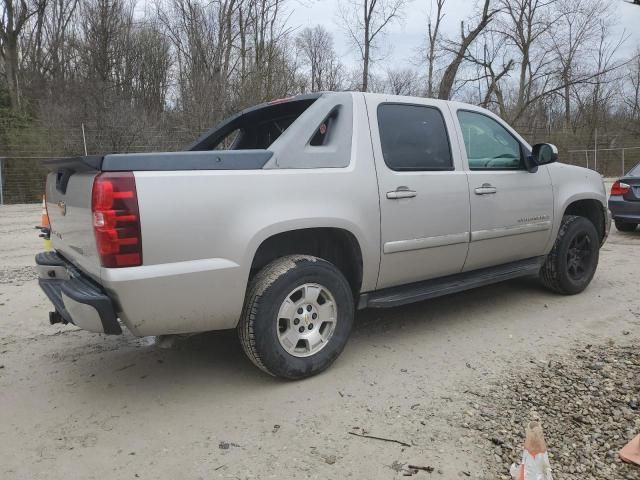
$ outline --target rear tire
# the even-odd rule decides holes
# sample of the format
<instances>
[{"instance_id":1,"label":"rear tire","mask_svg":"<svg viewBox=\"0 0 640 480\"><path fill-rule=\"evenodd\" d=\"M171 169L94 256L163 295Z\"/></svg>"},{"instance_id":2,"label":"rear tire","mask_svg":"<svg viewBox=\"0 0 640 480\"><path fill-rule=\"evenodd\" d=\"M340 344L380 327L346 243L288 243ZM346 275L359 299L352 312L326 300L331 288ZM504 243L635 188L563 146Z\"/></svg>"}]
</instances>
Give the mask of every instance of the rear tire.
<instances>
[{"instance_id":1,"label":"rear tire","mask_svg":"<svg viewBox=\"0 0 640 480\"><path fill-rule=\"evenodd\" d=\"M634 232L636 229L638 225L637 223L628 223L616 221L615 222L616 229L622 232Z\"/></svg>"},{"instance_id":2,"label":"rear tire","mask_svg":"<svg viewBox=\"0 0 640 480\"><path fill-rule=\"evenodd\" d=\"M350 286L343 274L332 264L316 257L304 255L290 255L278 259L265 266L250 282L241 319L237 328L242 346L249 359L258 367L271 375L293 380L305 378L316 374L328 368L342 351L346 344L352 327L354 315L354 301Z\"/></svg>"},{"instance_id":3,"label":"rear tire","mask_svg":"<svg viewBox=\"0 0 640 480\"><path fill-rule=\"evenodd\" d=\"M540 279L546 287L556 292L566 295L572 295L582 292L590 283L595 273L598 264L600 241L596 228L587 218L578 216L564 215L555 243L540 272Z\"/></svg>"}]
</instances>

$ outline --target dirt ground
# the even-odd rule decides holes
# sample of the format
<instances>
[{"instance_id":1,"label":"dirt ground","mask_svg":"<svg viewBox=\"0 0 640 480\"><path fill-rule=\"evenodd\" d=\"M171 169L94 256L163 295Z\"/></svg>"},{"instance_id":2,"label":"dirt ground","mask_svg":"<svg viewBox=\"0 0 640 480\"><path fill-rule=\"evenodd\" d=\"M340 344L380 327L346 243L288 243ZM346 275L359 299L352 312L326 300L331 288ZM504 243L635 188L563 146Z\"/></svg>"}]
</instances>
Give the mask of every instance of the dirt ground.
<instances>
[{"instance_id":1,"label":"dirt ground","mask_svg":"<svg viewBox=\"0 0 640 480\"><path fill-rule=\"evenodd\" d=\"M639 340L640 292L638 284L640 261L640 232L625 235L614 230L601 253L601 264L592 285L581 295L565 298L543 290L534 279L523 279L396 309L359 311L351 341L334 366L320 376L299 382L284 382L262 374L245 358L233 332L202 334L178 342L171 349L159 349L153 339L139 339L127 334L116 337L96 335L68 326L50 326L46 318L51 306L38 287L31 265L42 244L32 226L39 222L39 206L0 206L0 479L206 479L295 478L334 479L391 479L405 476L408 464L435 468L432 473L418 470L416 478L486 478L485 471L495 471L500 457L487 455L489 438L463 427L457 419L477 401L472 393L478 387L506 379L535 361L571 361L573 349L590 344L623 344ZM351 435L364 433L397 440L410 446Z\"/></svg>"}]
</instances>

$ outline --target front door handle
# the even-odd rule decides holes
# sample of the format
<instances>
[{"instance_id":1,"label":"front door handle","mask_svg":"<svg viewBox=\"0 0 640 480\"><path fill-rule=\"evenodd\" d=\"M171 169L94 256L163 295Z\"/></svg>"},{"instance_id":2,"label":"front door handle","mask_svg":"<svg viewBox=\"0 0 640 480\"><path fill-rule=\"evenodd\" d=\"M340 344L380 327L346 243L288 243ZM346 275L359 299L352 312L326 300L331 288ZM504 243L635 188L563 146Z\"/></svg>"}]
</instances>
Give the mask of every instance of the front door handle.
<instances>
[{"instance_id":1,"label":"front door handle","mask_svg":"<svg viewBox=\"0 0 640 480\"><path fill-rule=\"evenodd\" d=\"M484 183L481 187L475 188L475 194L480 195L484 195L493 194L497 193L497 188L488 183Z\"/></svg>"},{"instance_id":2,"label":"front door handle","mask_svg":"<svg viewBox=\"0 0 640 480\"><path fill-rule=\"evenodd\" d=\"M389 199L400 199L411 198L416 197L417 193L416 191L411 190L407 187L399 187L395 190L386 193L386 197Z\"/></svg>"}]
</instances>

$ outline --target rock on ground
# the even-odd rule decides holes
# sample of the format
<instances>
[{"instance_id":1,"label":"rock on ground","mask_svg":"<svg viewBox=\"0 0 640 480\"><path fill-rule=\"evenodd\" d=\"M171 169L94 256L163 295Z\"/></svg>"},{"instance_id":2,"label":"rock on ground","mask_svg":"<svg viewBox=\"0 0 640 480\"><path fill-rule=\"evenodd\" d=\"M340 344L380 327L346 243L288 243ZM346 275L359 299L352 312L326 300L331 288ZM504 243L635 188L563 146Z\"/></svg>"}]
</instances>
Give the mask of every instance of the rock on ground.
<instances>
[{"instance_id":1,"label":"rock on ground","mask_svg":"<svg viewBox=\"0 0 640 480\"><path fill-rule=\"evenodd\" d=\"M528 367L507 374L498 382L481 392L472 392L476 399L470 403L469 410L458 418L462 425L478 433L479 441L485 445L490 468L486 478L509 478L508 467L513 462L518 463L521 455L525 426L530 419L538 419L542 422L552 467L557 478L571 480L602 479L640 479L640 467L626 464L619 459L618 452L626 443L640 433L640 343L633 342L626 344L586 345L557 361L535 362Z\"/></svg>"}]
</instances>

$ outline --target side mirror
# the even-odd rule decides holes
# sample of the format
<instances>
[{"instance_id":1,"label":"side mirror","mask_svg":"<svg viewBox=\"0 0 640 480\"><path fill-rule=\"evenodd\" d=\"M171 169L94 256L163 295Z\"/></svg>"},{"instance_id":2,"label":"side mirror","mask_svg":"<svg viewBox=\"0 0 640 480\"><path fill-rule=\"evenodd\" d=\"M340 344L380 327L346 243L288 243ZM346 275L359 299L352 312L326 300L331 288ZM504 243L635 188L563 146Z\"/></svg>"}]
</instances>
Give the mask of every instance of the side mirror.
<instances>
[{"instance_id":1,"label":"side mirror","mask_svg":"<svg viewBox=\"0 0 640 480\"><path fill-rule=\"evenodd\" d=\"M532 155L525 155L524 162L526 170L530 173L536 173L538 170L539 165L537 157L535 155L531 154Z\"/></svg>"},{"instance_id":2,"label":"side mirror","mask_svg":"<svg viewBox=\"0 0 640 480\"><path fill-rule=\"evenodd\" d=\"M532 155L535 159L538 165L543 165L555 162L558 160L558 150L556 146L552 144L544 143L533 145L532 151Z\"/></svg>"}]
</instances>

